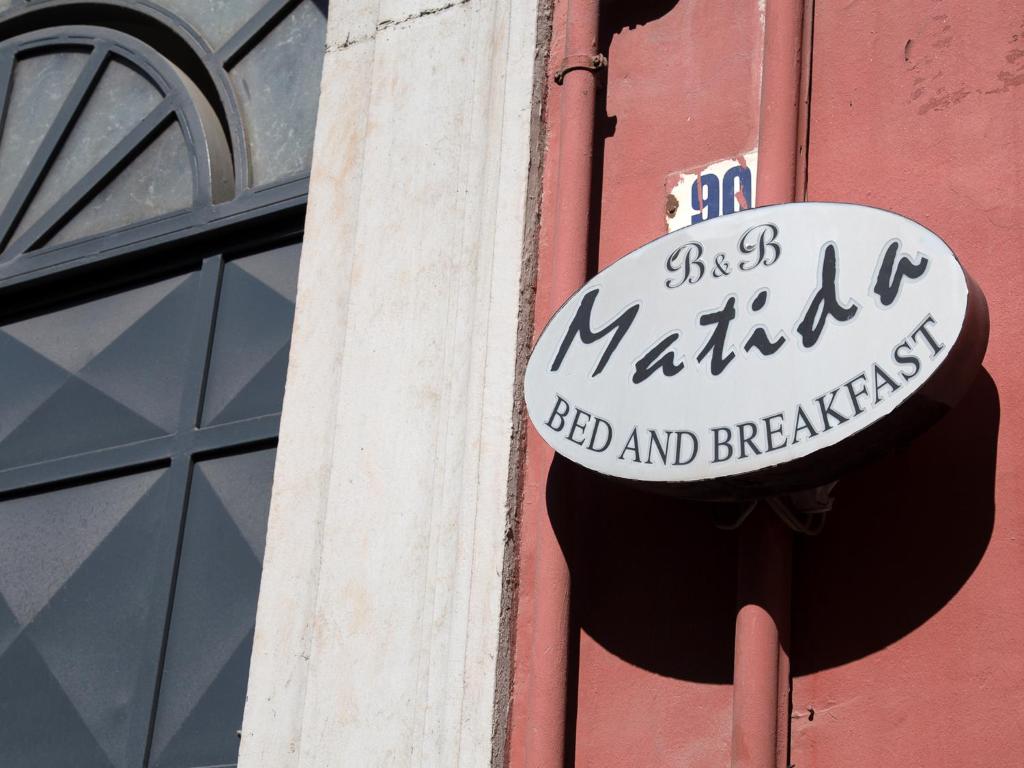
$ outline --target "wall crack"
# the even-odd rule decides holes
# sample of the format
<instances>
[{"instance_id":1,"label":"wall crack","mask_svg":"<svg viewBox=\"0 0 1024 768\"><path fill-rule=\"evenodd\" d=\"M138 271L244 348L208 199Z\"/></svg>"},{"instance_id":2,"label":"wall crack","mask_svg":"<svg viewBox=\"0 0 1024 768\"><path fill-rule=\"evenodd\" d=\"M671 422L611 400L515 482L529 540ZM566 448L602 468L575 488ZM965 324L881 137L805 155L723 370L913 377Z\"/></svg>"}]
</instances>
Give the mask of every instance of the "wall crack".
<instances>
[{"instance_id":1,"label":"wall crack","mask_svg":"<svg viewBox=\"0 0 1024 768\"><path fill-rule=\"evenodd\" d=\"M439 6L428 8L422 10L397 19L385 19L378 21L372 33L353 37L347 35L344 41L337 43L330 43L325 46L325 53L331 53L340 51L359 44L374 40L379 32L389 29L403 26L420 19L442 13L451 9L469 4L473 0L455 0Z\"/></svg>"},{"instance_id":2,"label":"wall crack","mask_svg":"<svg viewBox=\"0 0 1024 768\"><path fill-rule=\"evenodd\" d=\"M392 20L380 20L375 28L378 32L391 27L403 25L421 18L438 14L456 7L466 5L472 0L456 0L439 6L425 9L398 19Z\"/></svg>"}]
</instances>

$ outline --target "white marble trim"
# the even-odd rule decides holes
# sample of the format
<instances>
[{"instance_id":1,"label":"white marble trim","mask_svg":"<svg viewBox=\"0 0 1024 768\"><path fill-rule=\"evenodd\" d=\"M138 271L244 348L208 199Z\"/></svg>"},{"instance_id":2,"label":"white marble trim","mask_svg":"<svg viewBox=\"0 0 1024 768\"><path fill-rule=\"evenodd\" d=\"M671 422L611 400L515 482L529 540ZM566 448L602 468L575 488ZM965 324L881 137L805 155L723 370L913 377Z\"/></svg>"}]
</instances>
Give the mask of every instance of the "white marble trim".
<instances>
[{"instance_id":1,"label":"white marble trim","mask_svg":"<svg viewBox=\"0 0 1024 768\"><path fill-rule=\"evenodd\" d=\"M533 0L383 0L379 4L362 1L332 4L299 291L240 759L240 768L305 768L353 765L483 766L490 762L514 394L517 337L529 167L537 3Z\"/></svg>"}]
</instances>

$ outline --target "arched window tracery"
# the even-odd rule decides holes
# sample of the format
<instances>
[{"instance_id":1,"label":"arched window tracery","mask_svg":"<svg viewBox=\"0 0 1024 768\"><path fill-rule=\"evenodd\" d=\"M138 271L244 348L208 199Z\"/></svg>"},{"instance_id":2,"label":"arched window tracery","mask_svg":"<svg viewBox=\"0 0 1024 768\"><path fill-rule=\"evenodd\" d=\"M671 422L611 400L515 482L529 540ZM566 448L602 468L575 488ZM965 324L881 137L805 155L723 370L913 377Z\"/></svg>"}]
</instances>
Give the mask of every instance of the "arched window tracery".
<instances>
[{"instance_id":1,"label":"arched window tracery","mask_svg":"<svg viewBox=\"0 0 1024 768\"><path fill-rule=\"evenodd\" d=\"M326 14L324 0L223 0L206 3L166 0L162 3L52 0L14 1L0 16L0 115L6 116L0 134L0 280L28 269L90 255L89 239L103 235L102 249L111 250L110 233L130 227L133 232L120 232L116 243L125 247L200 223L216 225L265 206L303 205L311 157ZM184 166L186 155L193 174L191 201L183 175L171 169L174 162ZM148 188L141 180L157 174L175 184ZM155 95L163 98L144 115L135 113ZM110 143L117 129L135 128L120 136L125 144ZM37 251L31 260L19 257Z\"/></svg>"}]
</instances>

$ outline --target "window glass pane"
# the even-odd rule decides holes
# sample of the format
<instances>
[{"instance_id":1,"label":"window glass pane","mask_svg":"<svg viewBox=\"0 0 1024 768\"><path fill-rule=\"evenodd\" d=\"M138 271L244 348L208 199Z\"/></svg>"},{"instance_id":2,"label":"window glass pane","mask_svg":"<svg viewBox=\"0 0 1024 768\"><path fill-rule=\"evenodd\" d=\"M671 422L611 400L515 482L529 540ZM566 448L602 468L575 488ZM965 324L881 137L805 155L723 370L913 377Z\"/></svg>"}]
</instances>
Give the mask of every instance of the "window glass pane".
<instances>
[{"instance_id":1,"label":"window glass pane","mask_svg":"<svg viewBox=\"0 0 1024 768\"><path fill-rule=\"evenodd\" d=\"M1 327L0 329L0 438L0 469L14 467L174 433L181 401L188 336L194 314L196 276L174 278Z\"/></svg>"},{"instance_id":2,"label":"window glass pane","mask_svg":"<svg viewBox=\"0 0 1024 768\"><path fill-rule=\"evenodd\" d=\"M73 52L35 55L21 60L15 65L6 120L0 140L0 206L4 206L27 167L45 132L58 112L88 57L85 53Z\"/></svg>"},{"instance_id":3,"label":"window glass pane","mask_svg":"<svg viewBox=\"0 0 1024 768\"><path fill-rule=\"evenodd\" d=\"M47 244L56 244L66 242L157 216L191 207L193 198L193 180L189 155L180 127L175 122L167 128L62 229Z\"/></svg>"},{"instance_id":4,"label":"window glass pane","mask_svg":"<svg viewBox=\"0 0 1024 768\"><path fill-rule=\"evenodd\" d=\"M110 61L28 209L16 231L15 239L53 205L72 185L78 181L146 116L160 101L162 96L150 82L131 68L117 61Z\"/></svg>"},{"instance_id":5,"label":"window glass pane","mask_svg":"<svg viewBox=\"0 0 1024 768\"><path fill-rule=\"evenodd\" d=\"M126 258L113 270L83 271L26 291L44 290L50 310L0 325L0 559L0 767L141 767L151 737L151 766L192 768L236 762L274 464L274 419L200 430L194 440L170 438L196 415L198 392L204 390L203 427L280 412L296 290L299 244L256 251L241 236L247 255L226 261L218 283L221 256L207 256L203 272L156 279L142 259ZM164 60L125 34L67 27L81 49L33 55L15 65L6 128L0 134L0 209L18 184L88 59L85 49L95 43L115 51L52 160L7 247L31 229L157 105L162 95L130 63L146 61L175 81ZM296 0L283 20L251 49L231 73L252 147L256 184L309 172L325 26L326 0ZM185 133L176 122L164 130L66 223L46 246L94 237L63 252L10 261L59 273L81 255L103 254L112 241L97 234L193 207L196 160L185 138L203 133L197 121ZM216 50L262 8L266 0L155 0L194 25ZM190 225L211 218L206 210L172 220L188 239L187 259L200 259L219 245ZM28 49L52 31L3 43L4 56ZM168 612L172 583L176 583L173 612ZM273 223L259 220L261 238ZM197 364L209 352L208 370ZM54 295L71 284L75 293Z\"/></svg>"},{"instance_id":6,"label":"window glass pane","mask_svg":"<svg viewBox=\"0 0 1024 768\"><path fill-rule=\"evenodd\" d=\"M324 13L312 0L304 1L244 57L231 73L240 97L250 147L254 183L258 185L308 171L311 160L326 24Z\"/></svg>"},{"instance_id":7,"label":"window glass pane","mask_svg":"<svg viewBox=\"0 0 1024 768\"><path fill-rule=\"evenodd\" d=\"M194 469L152 747L151 768L187 768L230 764L236 762L239 744L237 733L241 726L263 556L275 452L270 450L198 462Z\"/></svg>"},{"instance_id":8,"label":"window glass pane","mask_svg":"<svg viewBox=\"0 0 1024 768\"><path fill-rule=\"evenodd\" d=\"M111 766L137 768L141 765L148 719L157 673L157 666L176 547L178 515L166 515L165 470L157 470L0 502L0 676L0 764L7 768Z\"/></svg>"},{"instance_id":9,"label":"window glass pane","mask_svg":"<svg viewBox=\"0 0 1024 768\"><path fill-rule=\"evenodd\" d=\"M230 422L280 411L284 389L295 297L300 246L295 244L231 261L225 265L203 412L203 425Z\"/></svg>"},{"instance_id":10,"label":"window glass pane","mask_svg":"<svg viewBox=\"0 0 1024 768\"><path fill-rule=\"evenodd\" d=\"M157 4L166 8L196 29L207 41L214 50L218 49L260 9L267 0L157 0Z\"/></svg>"}]
</instances>

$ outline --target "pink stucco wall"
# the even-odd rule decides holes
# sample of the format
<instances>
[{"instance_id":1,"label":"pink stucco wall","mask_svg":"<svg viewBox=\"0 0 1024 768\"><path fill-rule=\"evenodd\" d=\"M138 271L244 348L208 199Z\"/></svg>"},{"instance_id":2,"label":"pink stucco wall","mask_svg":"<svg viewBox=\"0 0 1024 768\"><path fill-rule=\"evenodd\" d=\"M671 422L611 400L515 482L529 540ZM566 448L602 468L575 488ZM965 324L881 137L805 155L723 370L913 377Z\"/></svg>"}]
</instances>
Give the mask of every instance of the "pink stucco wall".
<instances>
[{"instance_id":1,"label":"pink stucco wall","mask_svg":"<svg viewBox=\"0 0 1024 768\"><path fill-rule=\"evenodd\" d=\"M992 330L983 371L965 402L911 448L866 469L837 486L838 505L822 538L801 545L797 565L793 762L798 766L1007 766L1024 764L1024 413L1022 408L1024 336L1018 314L1024 297L1024 265L1019 256L1024 226L1024 10L1018 2L909 2L817 3L808 179L809 199L837 199L889 208L917 220L943 236L987 295Z\"/></svg>"},{"instance_id":2,"label":"pink stucco wall","mask_svg":"<svg viewBox=\"0 0 1024 768\"><path fill-rule=\"evenodd\" d=\"M791 762L799 768L1024 765L1024 417L1024 326L1015 316L1024 297L1022 174L1024 170L1024 12L1014 2L818 2L815 14L807 198L863 203L888 208L921 222L945 238L989 298L992 332L984 369L964 403L912 446L877 460L839 483L825 532L796 542L793 584L793 713ZM552 461L531 432L524 503L544 512L523 518L509 755L512 766L534 765L521 749L523 734L538 726L520 699L533 686L531 605L547 586L536 566L537 540L552 523L570 567L572 626L569 638L567 744L577 766L717 766L728 765L732 714L731 678L736 591L736 534L718 528L711 508L644 495ZM757 145L762 35L757 1L696 2L606 3L602 45L609 58L607 89L598 98L592 267L602 267L665 231L666 176L740 153ZM552 88L547 107L549 153L545 168L538 280L550 276L552 157L560 151L557 88ZM556 2L554 39L558 42L565 1ZM538 327L551 308L538 308Z\"/></svg>"}]
</instances>

